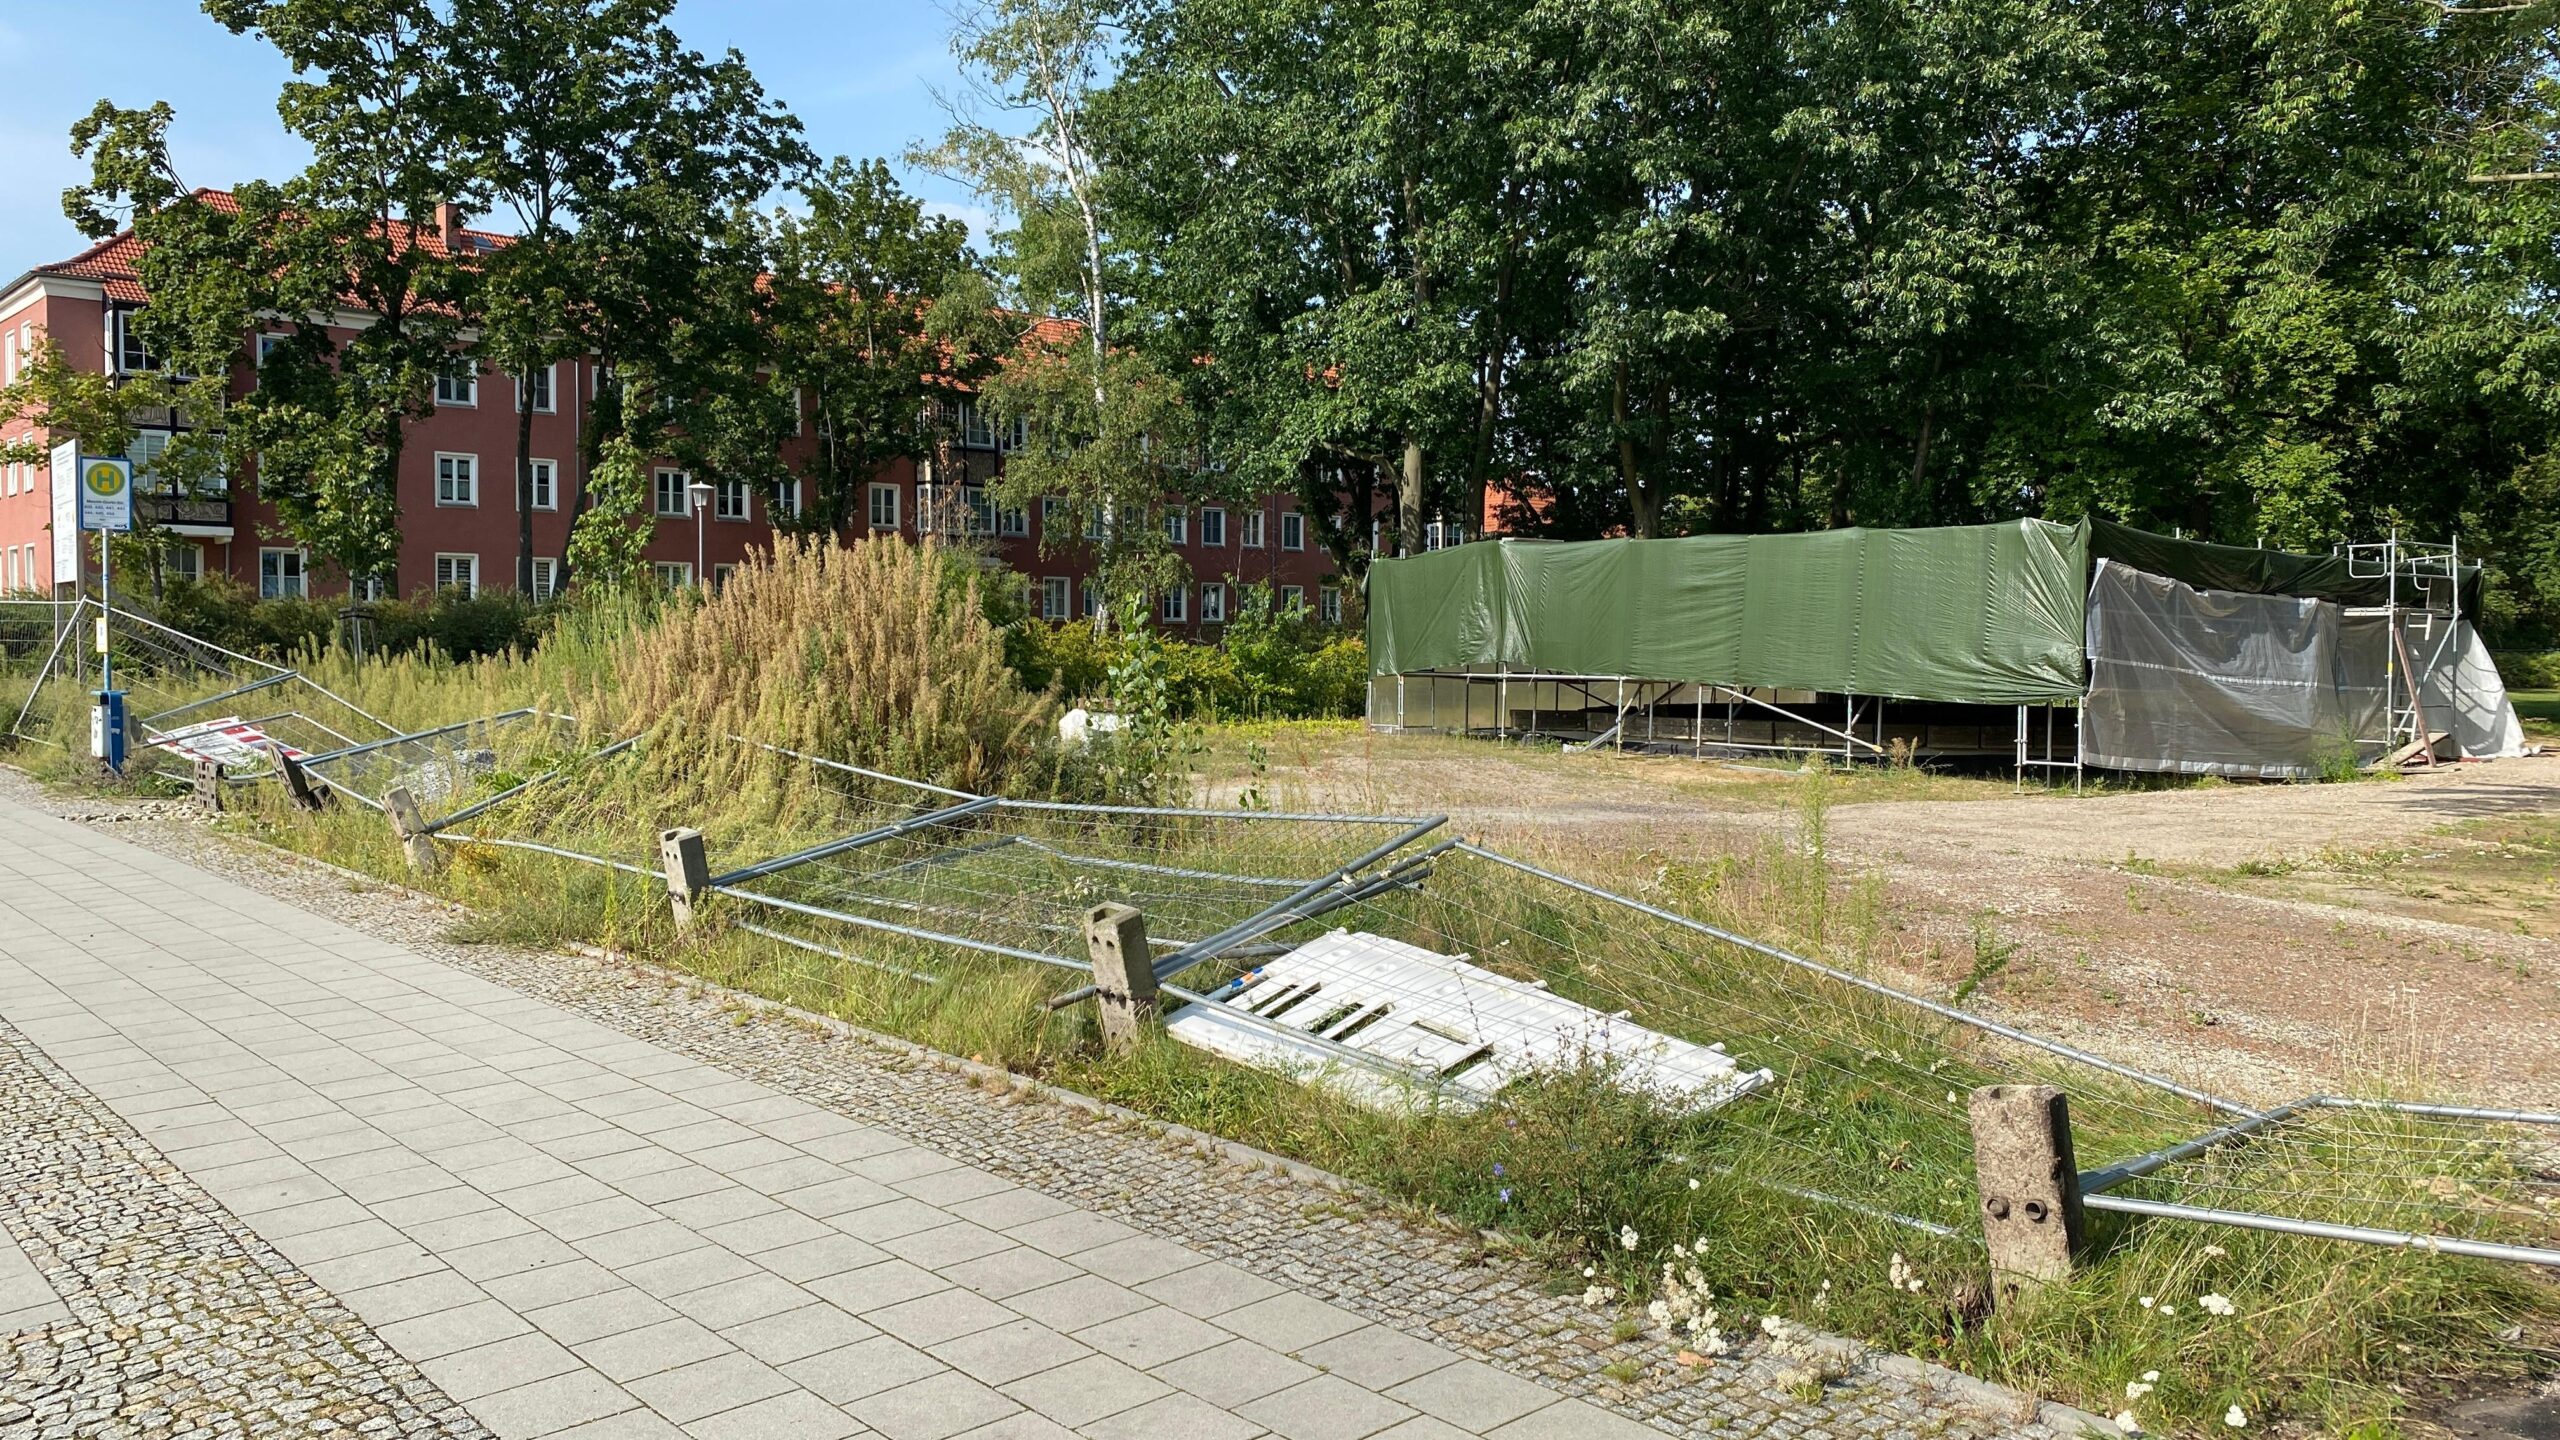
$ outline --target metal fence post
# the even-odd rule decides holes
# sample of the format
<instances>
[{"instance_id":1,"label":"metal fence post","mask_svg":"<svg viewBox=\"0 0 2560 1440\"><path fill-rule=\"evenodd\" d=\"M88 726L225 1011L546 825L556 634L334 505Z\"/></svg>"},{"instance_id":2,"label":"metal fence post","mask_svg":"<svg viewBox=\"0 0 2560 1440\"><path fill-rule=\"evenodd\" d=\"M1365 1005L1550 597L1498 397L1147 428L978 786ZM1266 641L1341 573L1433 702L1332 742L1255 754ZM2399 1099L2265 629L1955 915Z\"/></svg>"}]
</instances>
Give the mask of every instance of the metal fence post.
<instances>
[{"instance_id":1,"label":"metal fence post","mask_svg":"<svg viewBox=\"0 0 2560 1440\"><path fill-rule=\"evenodd\" d=\"M441 859L412 792L406 786L393 786L384 793L384 807L395 837L400 843L411 869L420 873L433 873L439 868Z\"/></svg>"},{"instance_id":2,"label":"metal fence post","mask_svg":"<svg viewBox=\"0 0 2560 1440\"><path fill-rule=\"evenodd\" d=\"M711 882L703 836L697 828L677 827L662 832L660 838L662 866L675 920L680 929L691 930L696 918L695 907Z\"/></svg>"},{"instance_id":3,"label":"metal fence post","mask_svg":"<svg viewBox=\"0 0 2560 1440\"><path fill-rule=\"evenodd\" d=\"M2052 1086L1992 1085L1974 1089L1968 1103L1984 1229L1997 1297L2068 1276L2084 1233L2084 1216L2065 1096Z\"/></svg>"},{"instance_id":4,"label":"metal fence post","mask_svg":"<svg viewBox=\"0 0 2560 1440\"><path fill-rule=\"evenodd\" d=\"M1141 911L1124 904L1106 903L1090 909L1085 916L1085 934L1098 994L1099 1018L1106 1046L1112 1053L1125 1053L1139 1042L1158 1009L1159 988Z\"/></svg>"}]
</instances>

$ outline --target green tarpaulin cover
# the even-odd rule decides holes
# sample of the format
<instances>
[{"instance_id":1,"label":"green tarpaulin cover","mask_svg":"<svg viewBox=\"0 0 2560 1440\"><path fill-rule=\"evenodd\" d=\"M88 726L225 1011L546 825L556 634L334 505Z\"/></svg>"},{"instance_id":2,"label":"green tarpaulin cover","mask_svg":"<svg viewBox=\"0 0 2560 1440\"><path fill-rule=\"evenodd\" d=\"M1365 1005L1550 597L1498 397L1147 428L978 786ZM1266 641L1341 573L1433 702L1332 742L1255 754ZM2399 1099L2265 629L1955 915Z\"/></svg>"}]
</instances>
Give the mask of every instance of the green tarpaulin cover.
<instances>
[{"instance_id":1,"label":"green tarpaulin cover","mask_svg":"<svg viewBox=\"0 0 2560 1440\"><path fill-rule=\"evenodd\" d=\"M1557 543L1504 538L1372 565L1367 582L1372 673L1510 669L1998 704L2065 702L2082 693L2087 539L2076 527L2023 520L1979 526Z\"/></svg>"},{"instance_id":2,"label":"green tarpaulin cover","mask_svg":"<svg viewBox=\"0 0 2560 1440\"><path fill-rule=\"evenodd\" d=\"M2305 554L2213 543L2165 535L2102 519L2085 521L2091 561L2112 560L2133 569L2174 579L2199 590L2314 598L2351 606L2379 606L2389 598L2390 586L2379 576L2355 576L2345 556ZM2465 614L2477 614L2480 604L2480 569L2476 564L2462 567L2462 607ZM2402 604L2413 602L2413 586L2404 579L2399 593Z\"/></svg>"}]
</instances>

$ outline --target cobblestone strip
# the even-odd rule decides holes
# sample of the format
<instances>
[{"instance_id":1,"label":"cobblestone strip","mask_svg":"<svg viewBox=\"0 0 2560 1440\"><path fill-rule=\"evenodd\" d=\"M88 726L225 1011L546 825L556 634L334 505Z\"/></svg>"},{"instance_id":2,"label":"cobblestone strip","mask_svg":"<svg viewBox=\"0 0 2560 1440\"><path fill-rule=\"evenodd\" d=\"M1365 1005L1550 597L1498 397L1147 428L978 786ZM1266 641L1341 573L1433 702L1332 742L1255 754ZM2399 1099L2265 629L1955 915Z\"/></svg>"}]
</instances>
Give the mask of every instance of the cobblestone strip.
<instances>
[{"instance_id":1,"label":"cobblestone strip","mask_svg":"<svg viewBox=\"0 0 2560 1440\"><path fill-rule=\"evenodd\" d=\"M14 1440L140 1440L144 1437L319 1435L485 1437L487 1432L324 1290L222 1207L6 1021L0 1025L0 1222L60 1298L70 1318L0 1338L0 1437Z\"/></svg>"},{"instance_id":2,"label":"cobblestone strip","mask_svg":"<svg viewBox=\"0 0 2560 1440\"><path fill-rule=\"evenodd\" d=\"M459 910L386 887L353 894L345 873L209 832L173 806L142 819L129 807L42 798L13 776L0 794L71 819L110 825L119 836L653 1043L839 1112L1103 1216L1125 1220L1254 1274L1411 1335L1429 1338L1671 1434L1768 1435L1791 1440L2046 1437L2077 1431L2040 1418L2033 1399L1960 1379L1949 1383L1904 1363L1857 1365L1809 1399L1791 1391L1801 1378L1756 1341L1733 1357L1700 1369L1680 1368L1658 1340L1614 1341L1607 1323L1569 1297L1546 1293L1531 1269L1462 1235L1309 1182L1235 1164L1186 1143L981 1084L969 1076L812 1025L743 1023L721 996L647 970L578 957L445 941Z\"/></svg>"}]
</instances>

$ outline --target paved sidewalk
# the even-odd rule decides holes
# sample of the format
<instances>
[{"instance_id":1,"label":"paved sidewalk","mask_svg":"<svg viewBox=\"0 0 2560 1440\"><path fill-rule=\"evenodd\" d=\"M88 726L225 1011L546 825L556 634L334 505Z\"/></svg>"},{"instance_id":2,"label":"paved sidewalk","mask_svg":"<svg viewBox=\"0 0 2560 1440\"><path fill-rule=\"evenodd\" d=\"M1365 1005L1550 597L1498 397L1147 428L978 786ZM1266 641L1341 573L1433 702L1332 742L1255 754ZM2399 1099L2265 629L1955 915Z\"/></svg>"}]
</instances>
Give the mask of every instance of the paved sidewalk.
<instances>
[{"instance_id":1,"label":"paved sidewalk","mask_svg":"<svg viewBox=\"0 0 2560 1440\"><path fill-rule=\"evenodd\" d=\"M499 1436L1010 1437L1250 1437L1638 1437L1656 1433L1596 1407L861 1123L107 836L0 802L0 1017Z\"/></svg>"}]
</instances>

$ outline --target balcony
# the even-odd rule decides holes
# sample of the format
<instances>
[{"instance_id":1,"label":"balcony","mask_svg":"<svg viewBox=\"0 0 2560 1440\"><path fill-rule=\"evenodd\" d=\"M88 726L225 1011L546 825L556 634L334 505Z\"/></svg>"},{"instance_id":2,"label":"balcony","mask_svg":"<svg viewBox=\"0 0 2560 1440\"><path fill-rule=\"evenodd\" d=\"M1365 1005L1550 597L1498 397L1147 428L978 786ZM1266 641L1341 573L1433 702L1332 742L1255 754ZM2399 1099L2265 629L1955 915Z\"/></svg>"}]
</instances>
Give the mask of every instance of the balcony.
<instances>
[{"instance_id":1,"label":"balcony","mask_svg":"<svg viewBox=\"0 0 2560 1440\"><path fill-rule=\"evenodd\" d=\"M133 500L138 524L156 526L183 537L228 540L233 537L233 502L227 495L206 495L158 493L138 488Z\"/></svg>"}]
</instances>

